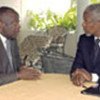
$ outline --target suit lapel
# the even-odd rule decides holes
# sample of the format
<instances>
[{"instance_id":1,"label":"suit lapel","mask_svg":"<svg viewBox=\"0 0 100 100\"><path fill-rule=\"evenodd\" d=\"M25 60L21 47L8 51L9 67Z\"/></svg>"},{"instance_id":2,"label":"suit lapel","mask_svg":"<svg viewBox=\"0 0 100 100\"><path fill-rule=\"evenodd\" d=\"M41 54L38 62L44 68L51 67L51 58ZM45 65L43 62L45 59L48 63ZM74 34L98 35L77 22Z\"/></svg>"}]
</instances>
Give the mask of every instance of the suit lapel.
<instances>
[{"instance_id":1,"label":"suit lapel","mask_svg":"<svg viewBox=\"0 0 100 100\"><path fill-rule=\"evenodd\" d=\"M16 52L15 48L16 50L15 45L15 41L13 40L11 40L11 50L12 56L13 60L12 58L13 62L13 67L15 71L17 68L16 59L18 58L14 58L17 56L15 56L16 54L15 50Z\"/></svg>"},{"instance_id":2,"label":"suit lapel","mask_svg":"<svg viewBox=\"0 0 100 100\"><path fill-rule=\"evenodd\" d=\"M94 41L94 37L92 37L89 43L91 45L88 46L89 50L88 48L89 52L89 55L91 66L95 65L94 64L94 46L95 42Z\"/></svg>"},{"instance_id":3,"label":"suit lapel","mask_svg":"<svg viewBox=\"0 0 100 100\"><path fill-rule=\"evenodd\" d=\"M15 61L14 52L14 47L13 40L11 40L11 49L12 57L13 67L15 70L15 64L14 66Z\"/></svg>"},{"instance_id":4,"label":"suit lapel","mask_svg":"<svg viewBox=\"0 0 100 100\"><path fill-rule=\"evenodd\" d=\"M85 59L88 65L89 66L93 66L93 62L94 54L94 37L92 35L90 38L89 36L87 40L86 38L86 43L85 41L86 44L84 52L85 52L85 56L86 58Z\"/></svg>"},{"instance_id":5,"label":"suit lapel","mask_svg":"<svg viewBox=\"0 0 100 100\"><path fill-rule=\"evenodd\" d=\"M1 60L0 65L0 70L2 70L2 72L7 72L5 73L9 72L6 70L10 69L8 68L10 65L8 57L5 49L1 40L0 38L0 54L1 52L0 57L0 62Z\"/></svg>"}]
</instances>

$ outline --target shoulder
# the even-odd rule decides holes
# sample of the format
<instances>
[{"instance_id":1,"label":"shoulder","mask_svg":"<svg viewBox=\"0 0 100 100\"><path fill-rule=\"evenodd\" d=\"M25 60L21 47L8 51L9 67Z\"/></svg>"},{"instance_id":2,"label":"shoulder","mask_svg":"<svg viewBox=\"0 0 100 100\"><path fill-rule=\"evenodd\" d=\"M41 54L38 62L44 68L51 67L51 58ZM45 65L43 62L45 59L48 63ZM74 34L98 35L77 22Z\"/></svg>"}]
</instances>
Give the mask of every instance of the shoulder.
<instances>
[{"instance_id":1,"label":"shoulder","mask_svg":"<svg viewBox=\"0 0 100 100\"><path fill-rule=\"evenodd\" d=\"M13 43L17 43L17 39L12 39L11 42Z\"/></svg>"},{"instance_id":2,"label":"shoulder","mask_svg":"<svg viewBox=\"0 0 100 100\"><path fill-rule=\"evenodd\" d=\"M17 45L17 40L16 39L12 39L11 42L12 46L16 47Z\"/></svg>"},{"instance_id":3,"label":"shoulder","mask_svg":"<svg viewBox=\"0 0 100 100\"><path fill-rule=\"evenodd\" d=\"M83 46L84 44L84 46L93 44L94 42L94 36L93 35L89 36L85 34L81 34L83 35L80 35L78 42L78 46Z\"/></svg>"},{"instance_id":4,"label":"shoulder","mask_svg":"<svg viewBox=\"0 0 100 100\"><path fill-rule=\"evenodd\" d=\"M80 42L82 39L82 41L85 40L89 41L90 40L94 40L94 36L93 35L89 35L83 34L82 35L81 34L79 38Z\"/></svg>"}]
</instances>

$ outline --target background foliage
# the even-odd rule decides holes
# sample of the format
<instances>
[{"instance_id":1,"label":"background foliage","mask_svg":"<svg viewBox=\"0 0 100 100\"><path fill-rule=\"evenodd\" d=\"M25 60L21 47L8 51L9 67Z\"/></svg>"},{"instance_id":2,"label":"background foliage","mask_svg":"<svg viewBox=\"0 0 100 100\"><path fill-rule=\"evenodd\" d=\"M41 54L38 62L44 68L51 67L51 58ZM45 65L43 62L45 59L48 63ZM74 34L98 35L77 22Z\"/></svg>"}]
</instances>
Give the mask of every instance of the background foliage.
<instances>
[{"instance_id":1,"label":"background foliage","mask_svg":"<svg viewBox=\"0 0 100 100\"><path fill-rule=\"evenodd\" d=\"M91 3L100 3L100 0L90 0Z\"/></svg>"},{"instance_id":2,"label":"background foliage","mask_svg":"<svg viewBox=\"0 0 100 100\"><path fill-rule=\"evenodd\" d=\"M75 32L76 28L76 21L77 11L76 7L77 9L76 2L78 0L72 0L70 9L64 14L64 16L59 15L49 10L47 10L47 12L38 13L34 13L34 12L28 10L27 12L27 16L29 20L28 21L28 25L31 30L39 30L37 31L42 30L44 31L49 29L54 26L60 26L65 27L68 31L72 31L74 30Z\"/></svg>"},{"instance_id":3,"label":"background foliage","mask_svg":"<svg viewBox=\"0 0 100 100\"><path fill-rule=\"evenodd\" d=\"M53 12L49 10L46 11L48 12L36 13L35 13L29 10L27 12L28 21L28 25L31 30L35 30L40 31L40 30L45 31L49 29L54 26L60 26L64 27L69 31L74 31L76 30L77 20L77 3L76 5L77 0L71 0L71 6L69 10L63 15L65 16L58 15ZM90 0L91 3L100 3L100 0Z\"/></svg>"}]
</instances>

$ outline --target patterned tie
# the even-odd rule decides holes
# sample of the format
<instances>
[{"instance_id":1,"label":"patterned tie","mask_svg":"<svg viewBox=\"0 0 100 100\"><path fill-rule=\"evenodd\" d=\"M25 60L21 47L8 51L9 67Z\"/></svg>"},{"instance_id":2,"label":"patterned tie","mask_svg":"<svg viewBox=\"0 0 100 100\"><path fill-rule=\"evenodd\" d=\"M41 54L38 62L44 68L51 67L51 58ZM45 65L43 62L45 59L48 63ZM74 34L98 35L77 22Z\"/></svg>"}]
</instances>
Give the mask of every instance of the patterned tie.
<instances>
[{"instance_id":1,"label":"patterned tie","mask_svg":"<svg viewBox=\"0 0 100 100\"><path fill-rule=\"evenodd\" d=\"M96 62L98 54L99 54L100 46L99 48L100 39L96 39L95 41L94 52L94 64Z\"/></svg>"},{"instance_id":2,"label":"patterned tie","mask_svg":"<svg viewBox=\"0 0 100 100\"><path fill-rule=\"evenodd\" d=\"M12 59L11 46L10 40L7 39L6 41L7 53L11 67L12 70L13 68L13 64Z\"/></svg>"}]
</instances>

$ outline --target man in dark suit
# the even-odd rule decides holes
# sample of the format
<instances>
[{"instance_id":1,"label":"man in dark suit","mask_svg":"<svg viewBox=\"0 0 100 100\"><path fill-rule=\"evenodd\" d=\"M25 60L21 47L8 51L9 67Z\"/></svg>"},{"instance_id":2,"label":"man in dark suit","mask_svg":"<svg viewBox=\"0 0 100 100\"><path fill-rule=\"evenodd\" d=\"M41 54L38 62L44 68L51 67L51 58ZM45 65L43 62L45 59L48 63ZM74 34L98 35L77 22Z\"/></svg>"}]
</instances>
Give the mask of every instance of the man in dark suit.
<instances>
[{"instance_id":1,"label":"man in dark suit","mask_svg":"<svg viewBox=\"0 0 100 100\"><path fill-rule=\"evenodd\" d=\"M19 16L17 12L11 8L7 7L1 7L0 10L0 85L4 84L20 79L29 79L27 80L34 79L39 79L41 75L41 72L39 70L31 68L26 67L26 66L21 64L20 56L19 55L17 43L16 38L19 32L20 27L19 22Z\"/></svg>"},{"instance_id":2,"label":"man in dark suit","mask_svg":"<svg viewBox=\"0 0 100 100\"><path fill-rule=\"evenodd\" d=\"M97 82L99 81L100 71L100 41L99 43L100 35L100 4L91 4L93 5L89 5L85 10L83 14L83 21L84 19L82 26L83 24L83 28L85 32L85 34L83 34L80 36L77 48L76 56L72 66L71 73L71 79L74 85L80 86L84 84L84 82L88 81L91 82L89 81Z\"/></svg>"}]
</instances>

